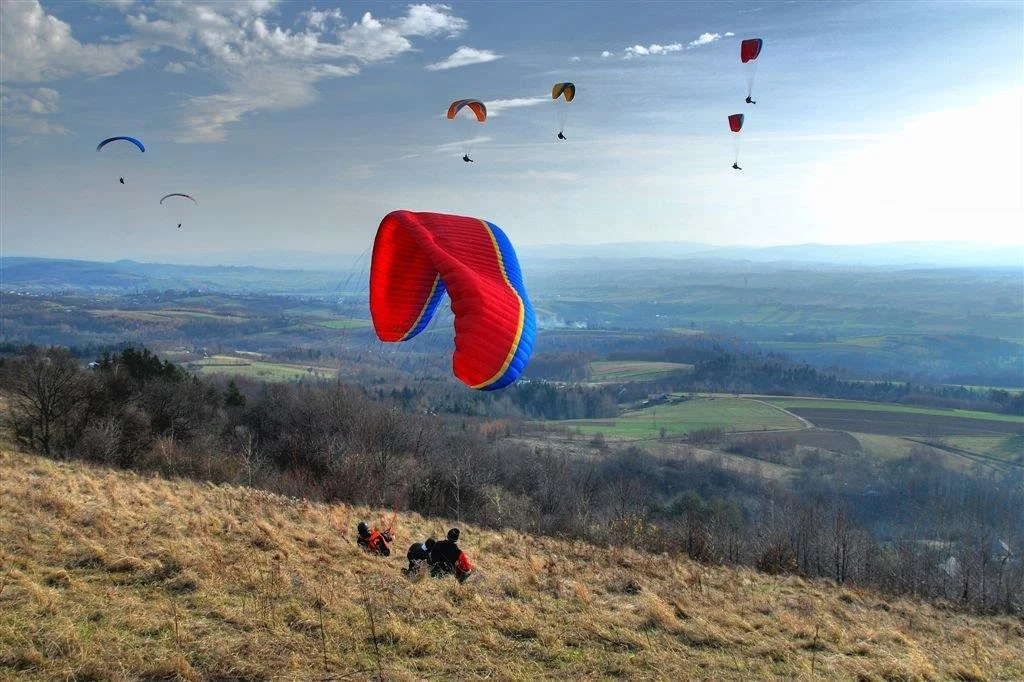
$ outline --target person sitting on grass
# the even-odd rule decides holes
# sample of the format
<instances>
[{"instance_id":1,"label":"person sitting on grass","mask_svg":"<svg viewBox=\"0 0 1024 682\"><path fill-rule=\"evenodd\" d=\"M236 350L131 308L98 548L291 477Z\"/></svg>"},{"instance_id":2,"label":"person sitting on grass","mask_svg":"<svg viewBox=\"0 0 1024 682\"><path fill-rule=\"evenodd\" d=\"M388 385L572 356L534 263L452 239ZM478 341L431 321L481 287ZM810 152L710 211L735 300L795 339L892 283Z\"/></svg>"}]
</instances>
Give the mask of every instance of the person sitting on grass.
<instances>
[{"instance_id":1,"label":"person sitting on grass","mask_svg":"<svg viewBox=\"0 0 1024 682\"><path fill-rule=\"evenodd\" d=\"M435 543L434 538L429 538L425 542L412 544L407 553L407 559L409 564L407 569L403 569L403 573L408 576L413 576L419 574L426 567L430 567L430 553Z\"/></svg>"},{"instance_id":2,"label":"person sitting on grass","mask_svg":"<svg viewBox=\"0 0 1024 682\"><path fill-rule=\"evenodd\" d=\"M393 541L393 536L390 530L381 531L376 528L370 529L364 521L360 521L357 526L357 545L365 551L385 557L390 556L390 549L387 544Z\"/></svg>"},{"instance_id":3,"label":"person sitting on grass","mask_svg":"<svg viewBox=\"0 0 1024 682\"><path fill-rule=\"evenodd\" d=\"M447 539L435 543L430 552L429 563L432 577L438 577L453 574L460 583L465 581L473 571L473 567L467 556L457 545L461 533L458 528L451 528L447 534Z\"/></svg>"}]
</instances>

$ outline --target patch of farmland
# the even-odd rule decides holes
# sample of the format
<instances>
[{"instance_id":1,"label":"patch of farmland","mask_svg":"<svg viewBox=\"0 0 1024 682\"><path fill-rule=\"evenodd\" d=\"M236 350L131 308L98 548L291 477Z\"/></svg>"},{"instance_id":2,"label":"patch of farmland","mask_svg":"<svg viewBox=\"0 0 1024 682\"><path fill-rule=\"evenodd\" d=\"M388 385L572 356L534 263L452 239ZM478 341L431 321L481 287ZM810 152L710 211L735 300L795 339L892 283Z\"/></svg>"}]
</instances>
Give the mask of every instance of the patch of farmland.
<instances>
[{"instance_id":1,"label":"patch of farmland","mask_svg":"<svg viewBox=\"0 0 1024 682\"><path fill-rule=\"evenodd\" d=\"M932 437L956 434L986 436L990 435L1024 433L1024 424L991 419L980 419L918 412L857 409L832 409L797 407L789 406L788 410L811 421L818 427L836 430L883 435Z\"/></svg>"},{"instance_id":2,"label":"patch of farmland","mask_svg":"<svg viewBox=\"0 0 1024 682\"><path fill-rule=\"evenodd\" d=\"M647 381L672 372L693 370L693 365L680 363L645 361L595 361L590 363L590 370L591 380L597 382L636 381Z\"/></svg>"},{"instance_id":3,"label":"patch of farmland","mask_svg":"<svg viewBox=\"0 0 1024 682\"><path fill-rule=\"evenodd\" d=\"M774 432L739 434L729 436L729 440L737 440L754 441L763 440L770 441L774 439L784 438L795 446L801 446L837 452L856 452L861 450L861 444L857 438L846 432L815 429L813 430L799 431L780 433Z\"/></svg>"}]
</instances>

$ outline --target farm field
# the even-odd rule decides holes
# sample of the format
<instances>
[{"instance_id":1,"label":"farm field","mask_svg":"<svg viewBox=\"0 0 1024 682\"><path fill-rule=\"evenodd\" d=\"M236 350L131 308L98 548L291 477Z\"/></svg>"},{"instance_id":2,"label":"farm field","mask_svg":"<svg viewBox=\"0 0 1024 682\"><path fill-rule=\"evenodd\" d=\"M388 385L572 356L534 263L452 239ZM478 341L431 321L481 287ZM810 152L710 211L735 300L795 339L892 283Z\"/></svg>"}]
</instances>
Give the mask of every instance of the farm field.
<instances>
[{"instance_id":1,"label":"farm field","mask_svg":"<svg viewBox=\"0 0 1024 682\"><path fill-rule=\"evenodd\" d=\"M969 452L1010 462L1019 462L1024 463L1024 434L1016 435L982 436L970 436L956 435L943 437L942 442L956 448Z\"/></svg>"},{"instance_id":2,"label":"farm field","mask_svg":"<svg viewBox=\"0 0 1024 682\"><path fill-rule=\"evenodd\" d=\"M965 418L986 421L998 421L1024 426L1024 417L1018 416L979 411L921 407L888 403L876 403L864 401L841 400L820 398L772 397L763 397L765 401L786 409L799 410L810 409L879 412L894 412L908 414L935 415L950 418Z\"/></svg>"},{"instance_id":3,"label":"farm field","mask_svg":"<svg viewBox=\"0 0 1024 682\"><path fill-rule=\"evenodd\" d=\"M725 432L801 429L804 425L797 419L783 411L759 401L743 398L724 398L702 397L675 404L661 404L636 410L611 419L567 420L558 423L588 434L602 434L608 437L625 440L656 439L662 437L679 437L690 431L707 428L720 428Z\"/></svg>"},{"instance_id":4,"label":"farm field","mask_svg":"<svg viewBox=\"0 0 1024 682\"><path fill-rule=\"evenodd\" d=\"M988 420L910 412L830 409L793 407L789 411L808 420L820 428L889 435L924 437L930 438L954 434L973 435L981 436L1011 433L1024 433L1024 424L997 420Z\"/></svg>"},{"instance_id":5,"label":"farm field","mask_svg":"<svg viewBox=\"0 0 1024 682\"><path fill-rule=\"evenodd\" d=\"M692 370L694 365L669 362L635 361L592 361L589 367L591 380L595 382L640 381L649 381L663 375L684 370Z\"/></svg>"},{"instance_id":6,"label":"farm field","mask_svg":"<svg viewBox=\"0 0 1024 682\"><path fill-rule=\"evenodd\" d=\"M190 362L186 368L199 374L210 375L219 374L271 381L286 381L305 378L334 378L337 373L337 369L320 366L280 363L226 355L217 355Z\"/></svg>"}]
</instances>

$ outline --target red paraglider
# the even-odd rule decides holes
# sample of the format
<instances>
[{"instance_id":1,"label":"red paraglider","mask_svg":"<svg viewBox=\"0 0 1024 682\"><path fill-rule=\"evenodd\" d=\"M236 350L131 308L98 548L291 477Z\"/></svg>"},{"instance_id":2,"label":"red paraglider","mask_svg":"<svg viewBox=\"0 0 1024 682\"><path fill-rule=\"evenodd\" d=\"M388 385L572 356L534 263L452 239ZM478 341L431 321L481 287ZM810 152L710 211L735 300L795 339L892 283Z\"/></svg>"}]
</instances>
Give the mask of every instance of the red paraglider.
<instances>
[{"instance_id":1,"label":"red paraglider","mask_svg":"<svg viewBox=\"0 0 1024 682\"><path fill-rule=\"evenodd\" d=\"M753 39L746 39L741 42L741 59L742 63L746 63L757 58L761 51L763 44L763 40L759 38L755 38Z\"/></svg>"},{"instance_id":2,"label":"red paraglider","mask_svg":"<svg viewBox=\"0 0 1024 682\"><path fill-rule=\"evenodd\" d=\"M454 375L469 387L482 390L495 390L513 383L522 372L532 352L536 329L535 315L525 289L519 263L510 241L497 225L475 218L444 214L395 211L382 218L374 243L370 276L370 311L377 337L386 342L407 341L421 332L428 324L446 290L450 296L455 328Z\"/></svg>"},{"instance_id":3,"label":"red paraglider","mask_svg":"<svg viewBox=\"0 0 1024 682\"><path fill-rule=\"evenodd\" d=\"M747 65L746 70L746 76L748 88L747 96L745 101L749 104L757 104L752 98L752 89L754 78L756 71L757 60L762 50L763 44L763 40L759 38L744 39L741 43L740 55L742 63Z\"/></svg>"},{"instance_id":4,"label":"red paraglider","mask_svg":"<svg viewBox=\"0 0 1024 682\"><path fill-rule=\"evenodd\" d=\"M730 115L728 117L728 121L730 129L734 134L735 144L735 159L732 168L736 170L742 170L742 168L738 166L739 144L739 139L738 134L741 132L745 118L743 113Z\"/></svg>"}]
</instances>

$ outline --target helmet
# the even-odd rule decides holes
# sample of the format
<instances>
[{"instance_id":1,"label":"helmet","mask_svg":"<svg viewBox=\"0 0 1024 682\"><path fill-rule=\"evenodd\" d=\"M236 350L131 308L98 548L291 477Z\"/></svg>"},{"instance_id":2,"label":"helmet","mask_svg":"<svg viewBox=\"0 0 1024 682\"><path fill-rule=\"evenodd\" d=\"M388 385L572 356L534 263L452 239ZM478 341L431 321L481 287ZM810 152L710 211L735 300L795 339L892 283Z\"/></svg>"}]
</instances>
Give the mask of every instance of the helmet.
<instances>
[{"instance_id":1,"label":"helmet","mask_svg":"<svg viewBox=\"0 0 1024 682\"><path fill-rule=\"evenodd\" d=\"M452 542L457 542L460 536L460 532L458 528L453 528L448 531L447 536L448 540Z\"/></svg>"},{"instance_id":2,"label":"helmet","mask_svg":"<svg viewBox=\"0 0 1024 682\"><path fill-rule=\"evenodd\" d=\"M364 521L360 521L357 526L357 531L359 535L365 535L369 534L369 529L367 525Z\"/></svg>"}]
</instances>

